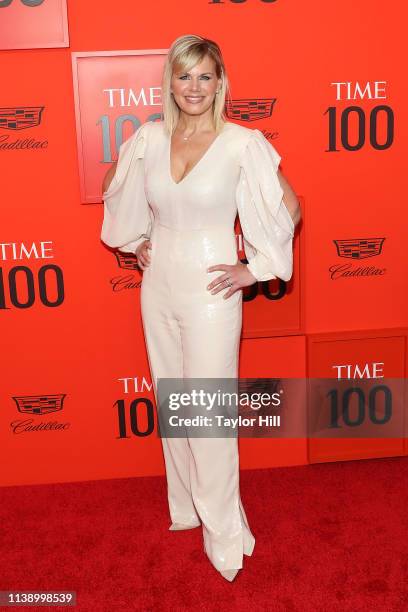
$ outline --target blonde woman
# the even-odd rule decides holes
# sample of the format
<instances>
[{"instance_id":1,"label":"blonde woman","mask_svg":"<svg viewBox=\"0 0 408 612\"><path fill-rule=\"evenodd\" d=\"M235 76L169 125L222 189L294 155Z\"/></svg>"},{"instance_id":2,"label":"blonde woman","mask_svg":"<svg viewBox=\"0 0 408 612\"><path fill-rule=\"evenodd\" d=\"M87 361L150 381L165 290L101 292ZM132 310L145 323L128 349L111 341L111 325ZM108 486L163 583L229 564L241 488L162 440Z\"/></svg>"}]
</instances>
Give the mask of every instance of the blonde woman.
<instances>
[{"instance_id":1,"label":"blonde woman","mask_svg":"<svg viewBox=\"0 0 408 612\"><path fill-rule=\"evenodd\" d=\"M295 225L300 218L299 203L290 185L278 170L280 156L259 130L244 127L226 120L224 113L225 98L229 91L227 75L219 46L213 41L194 35L185 35L174 40L167 57L162 80L163 120L145 123L120 147L118 161L108 170L103 184L104 216L101 237L104 243L125 252L135 253L143 276L141 288L141 310L145 340L156 400L158 378L237 378L239 346L242 323L242 289L257 282L277 278L288 281L292 275L292 244ZM171 530L188 529L202 525L204 549L214 567L230 582L243 566L243 555L252 555L255 542L240 498L238 443L236 438L162 437L167 480ZM238 261L234 223L238 211L248 264Z\"/></svg>"}]
</instances>

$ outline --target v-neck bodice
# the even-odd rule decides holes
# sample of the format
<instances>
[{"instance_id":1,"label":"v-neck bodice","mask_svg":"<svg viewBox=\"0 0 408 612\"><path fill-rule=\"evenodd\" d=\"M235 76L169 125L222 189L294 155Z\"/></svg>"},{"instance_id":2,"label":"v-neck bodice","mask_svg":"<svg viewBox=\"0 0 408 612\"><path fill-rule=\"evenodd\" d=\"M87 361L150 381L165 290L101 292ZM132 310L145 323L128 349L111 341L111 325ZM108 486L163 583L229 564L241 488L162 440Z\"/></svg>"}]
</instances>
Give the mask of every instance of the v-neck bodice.
<instances>
[{"instance_id":1,"label":"v-neck bodice","mask_svg":"<svg viewBox=\"0 0 408 612\"><path fill-rule=\"evenodd\" d=\"M147 199L157 221L166 226L177 229L199 229L216 225L225 225L232 229L237 212L235 197L235 190L239 175L239 162L240 140L233 136L235 125L227 121L222 130L207 148L199 160L179 182L175 182L171 172L171 139L164 128L164 121L152 125L145 153L145 175Z\"/></svg>"},{"instance_id":2,"label":"v-neck bodice","mask_svg":"<svg viewBox=\"0 0 408 612\"><path fill-rule=\"evenodd\" d=\"M172 136L168 135L168 159L169 175L170 179L175 185L179 185L189 177L189 175L193 173L194 169L198 167L198 171L200 168L200 163L206 159L209 155L213 154L213 150L216 146L221 138L224 134L230 124L227 122L223 127L222 131L218 134L216 136L198 160L192 167L179 181L175 181L172 172L172 166L171 137Z\"/></svg>"}]
</instances>

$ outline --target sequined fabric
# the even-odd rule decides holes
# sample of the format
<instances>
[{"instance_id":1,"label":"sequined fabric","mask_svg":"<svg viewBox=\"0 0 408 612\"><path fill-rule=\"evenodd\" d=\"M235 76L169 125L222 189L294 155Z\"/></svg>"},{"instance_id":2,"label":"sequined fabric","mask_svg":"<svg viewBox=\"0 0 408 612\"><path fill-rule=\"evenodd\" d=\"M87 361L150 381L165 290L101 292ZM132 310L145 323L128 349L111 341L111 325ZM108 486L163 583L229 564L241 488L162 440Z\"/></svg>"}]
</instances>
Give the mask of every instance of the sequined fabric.
<instances>
[{"instance_id":1,"label":"sequined fabric","mask_svg":"<svg viewBox=\"0 0 408 612\"><path fill-rule=\"evenodd\" d=\"M234 265L238 260L234 223L238 211L249 268L258 281L278 277L288 281L292 274L293 222L282 200L283 193L276 173L280 159L279 154L260 132L228 122L197 164L177 183L172 176L170 165L170 137L165 133L163 121L143 124L120 148L117 170L108 190L103 194L104 216L101 237L106 244L126 252L134 252L139 243L149 237L152 244L150 265L143 273L141 292L141 309L144 335L156 399L158 378L237 378L239 347L242 325L242 291L237 291L229 299L223 299L226 289L213 295L206 289L211 280L221 275L222 271L207 272L207 267L218 263ZM252 555L255 543L240 497L238 447L237 438L162 438L167 480L170 517L175 529L202 525L204 549L215 568L221 571L242 567L243 554Z\"/></svg>"}]
</instances>

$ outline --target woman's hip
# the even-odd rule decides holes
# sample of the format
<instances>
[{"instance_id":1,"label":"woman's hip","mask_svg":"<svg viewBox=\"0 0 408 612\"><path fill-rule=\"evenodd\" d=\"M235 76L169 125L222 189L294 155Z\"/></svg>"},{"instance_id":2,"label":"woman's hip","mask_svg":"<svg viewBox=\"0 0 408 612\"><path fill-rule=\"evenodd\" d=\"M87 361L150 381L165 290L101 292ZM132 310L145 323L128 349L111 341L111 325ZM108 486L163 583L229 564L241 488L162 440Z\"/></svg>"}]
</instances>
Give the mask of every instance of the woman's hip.
<instances>
[{"instance_id":1,"label":"woman's hip","mask_svg":"<svg viewBox=\"0 0 408 612\"><path fill-rule=\"evenodd\" d=\"M152 245L150 252L151 262L143 274L143 285L152 289L159 284L166 291L175 297L187 296L200 298L211 303L218 303L226 291L222 291L212 296L206 287L212 280L224 274L224 270L207 271L208 267L220 264L235 265L238 261L237 245L234 229L223 226L216 226L200 229L174 229L157 223L153 226L150 240ZM237 295L230 304L238 302Z\"/></svg>"}]
</instances>

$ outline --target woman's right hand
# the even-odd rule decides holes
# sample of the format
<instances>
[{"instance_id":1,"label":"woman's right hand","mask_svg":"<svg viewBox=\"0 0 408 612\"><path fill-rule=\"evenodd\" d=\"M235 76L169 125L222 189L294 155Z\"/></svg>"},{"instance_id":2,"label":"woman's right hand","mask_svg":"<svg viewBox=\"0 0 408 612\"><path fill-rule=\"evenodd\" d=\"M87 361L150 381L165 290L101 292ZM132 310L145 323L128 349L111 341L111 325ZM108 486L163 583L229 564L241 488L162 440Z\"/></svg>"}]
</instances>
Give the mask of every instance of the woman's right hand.
<instances>
[{"instance_id":1,"label":"woman's right hand","mask_svg":"<svg viewBox=\"0 0 408 612\"><path fill-rule=\"evenodd\" d=\"M140 244L137 248L135 252L136 257L138 266L144 271L150 264L150 255L148 249L152 249L151 240L146 240Z\"/></svg>"}]
</instances>

